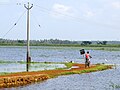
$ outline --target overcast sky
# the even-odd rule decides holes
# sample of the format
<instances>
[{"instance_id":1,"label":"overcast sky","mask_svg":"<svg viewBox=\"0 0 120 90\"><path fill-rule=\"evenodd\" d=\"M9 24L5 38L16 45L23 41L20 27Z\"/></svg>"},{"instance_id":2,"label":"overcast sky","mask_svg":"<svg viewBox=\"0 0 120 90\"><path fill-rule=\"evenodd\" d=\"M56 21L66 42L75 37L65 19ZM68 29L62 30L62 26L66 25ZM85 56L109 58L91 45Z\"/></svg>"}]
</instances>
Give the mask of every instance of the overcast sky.
<instances>
[{"instance_id":1,"label":"overcast sky","mask_svg":"<svg viewBox=\"0 0 120 90\"><path fill-rule=\"evenodd\" d=\"M26 9L24 8L24 4L28 5L27 4L28 1L32 4L33 4L33 7L30 12L31 27L30 34L30 39L34 40L47 39L52 39L73 40L77 40L81 41L86 40L120 40L120 0L4 0L0 0L0 36L1 38L10 39L25 39L26 41ZM15 22L17 24L14 26Z\"/></svg>"}]
</instances>

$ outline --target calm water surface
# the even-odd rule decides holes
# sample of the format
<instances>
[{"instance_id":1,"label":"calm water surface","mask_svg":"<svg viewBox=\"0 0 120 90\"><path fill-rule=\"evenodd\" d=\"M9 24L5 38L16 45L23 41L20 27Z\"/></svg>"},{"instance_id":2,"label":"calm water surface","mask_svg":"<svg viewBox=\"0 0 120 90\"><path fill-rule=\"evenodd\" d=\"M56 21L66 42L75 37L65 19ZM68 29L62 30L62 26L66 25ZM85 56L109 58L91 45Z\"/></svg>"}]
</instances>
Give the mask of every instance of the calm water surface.
<instances>
[{"instance_id":1,"label":"calm water surface","mask_svg":"<svg viewBox=\"0 0 120 90\"><path fill-rule=\"evenodd\" d=\"M120 51L111 51L93 50L89 50L93 58L91 60L92 64L100 63L113 64L117 64L116 69L114 69L103 71L91 73L85 74L80 74L64 76L60 76L56 78L50 79L43 82L30 85L22 87L15 88L11 88L8 90L120 90L120 88L114 88L115 85L120 85ZM31 56L33 61L37 61L44 62L46 61L51 62L51 61L56 62L62 62L73 61L79 63L84 63L83 55L82 57L79 53L79 51L81 48L74 47L76 48L66 47L43 47L39 46L41 47L31 47ZM3 61L25 61L26 59L26 47L0 47L0 60ZM24 68L25 66L23 65L22 67ZM18 67L20 67L19 64ZM6 66L7 68L7 65Z\"/></svg>"}]
</instances>

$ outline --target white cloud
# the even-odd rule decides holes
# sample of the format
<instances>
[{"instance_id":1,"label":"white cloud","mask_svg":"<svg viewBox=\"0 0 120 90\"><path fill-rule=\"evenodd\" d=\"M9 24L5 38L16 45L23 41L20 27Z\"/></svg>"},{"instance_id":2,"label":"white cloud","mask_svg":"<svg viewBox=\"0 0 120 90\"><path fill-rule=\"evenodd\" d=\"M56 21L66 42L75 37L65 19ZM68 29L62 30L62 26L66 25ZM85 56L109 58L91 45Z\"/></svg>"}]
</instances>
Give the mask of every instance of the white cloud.
<instances>
[{"instance_id":1,"label":"white cloud","mask_svg":"<svg viewBox=\"0 0 120 90\"><path fill-rule=\"evenodd\" d=\"M112 7L118 9L120 9L120 2L112 2Z\"/></svg>"},{"instance_id":2,"label":"white cloud","mask_svg":"<svg viewBox=\"0 0 120 90\"><path fill-rule=\"evenodd\" d=\"M90 11L86 11L85 14L86 17L92 17L96 15L94 12Z\"/></svg>"},{"instance_id":3,"label":"white cloud","mask_svg":"<svg viewBox=\"0 0 120 90\"><path fill-rule=\"evenodd\" d=\"M80 6L80 11L81 17L90 18L95 17L96 16L98 11L96 11L96 9L91 7L89 4L85 3Z\"/></svg>"},{"instance_id":4,"label":"white cloud","mask_svg":"<svg viewBox=\"0 0 120 90\"><path fill-rule=\"evenodd\" d=\"M54 4L53 9L52 7L53 11L52 9L52 15L56 17L61 17L65 15L71 15L72 17L73 13L74 15L72 7L63 5L61 4Z\"/></svg>"}]
</instances>

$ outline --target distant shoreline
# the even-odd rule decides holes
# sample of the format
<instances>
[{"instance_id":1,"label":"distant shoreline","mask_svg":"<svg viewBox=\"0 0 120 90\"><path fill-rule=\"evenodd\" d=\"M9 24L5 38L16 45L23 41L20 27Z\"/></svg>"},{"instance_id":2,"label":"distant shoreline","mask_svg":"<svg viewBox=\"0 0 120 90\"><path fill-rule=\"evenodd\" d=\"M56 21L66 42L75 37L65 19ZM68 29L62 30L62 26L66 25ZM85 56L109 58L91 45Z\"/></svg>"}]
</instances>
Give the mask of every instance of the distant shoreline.
<instances>
[{"instance_id":1,"label":"distant shoreline","mask_svg":"<svg viewBox=\"0 0 120 90\"><path fill-rule=\"evenodd\" d=\"M78 48L80 51L80 49L91 50L100 50L113 51L120 51L120 45L89 45L85 46L77 45L66 44L68 45L63 44L65 45L61 44L63 45L55 44L41 44L39 45L29 45L32 47L37 46L35 47L39 46L37 47L41 46L42 48L42 46L45 47L43 46L48 47L46 46L51 47L64 47L68 48L66 47L73 48ZM2 44L2 46L0 43L0 47L14 47L12 48L17 47L26 47L26 45L21 44L17 45L19 44L4 44L6 45Z\"/></svg>"},{"instance_id":2,"label":"distant shoreline","mask_svg":"<svg viewBox=\"0 0 120 90\"><path fill-rule=\"evenodd\" d=\"M120 47L120 44L114 44L100 45L94 45L96 44L92 45L94 44L90 45L86 45L74 44L30 44L30 46L63 46L67 47L65 46L70 47ZM3 43L0 43L0 46L26 46L26 44L17 44L5 43L1 44Z\"/></svg>"},{"instance_id":3,"label":"distant shoreline","mask_svg":"<svg viewBox=\"0 0 120 90\"><path fill-rule=\"evenodd\" d=\"M67 46L72 47L85 47L83 46L88 47L120 47L120 41L74 41L66 40L52 39L45 39L43 40L30 40L30 46L65 46L69 47ZM0 38L0 46L26 46L27 44L27 40L16 40L4 39Z\"/></svg>"}]
</instances>

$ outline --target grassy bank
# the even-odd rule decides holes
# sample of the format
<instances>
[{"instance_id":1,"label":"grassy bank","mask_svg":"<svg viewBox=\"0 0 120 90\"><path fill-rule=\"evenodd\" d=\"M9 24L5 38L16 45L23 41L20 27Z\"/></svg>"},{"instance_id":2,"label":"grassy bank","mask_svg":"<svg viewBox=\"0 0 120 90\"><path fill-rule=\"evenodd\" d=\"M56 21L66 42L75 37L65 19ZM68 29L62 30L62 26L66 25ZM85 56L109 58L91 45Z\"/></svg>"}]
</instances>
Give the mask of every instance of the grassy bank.
<instances>
[{"instance_id":1,"label":"grassy bank","mask_svg":"<svg viewBox=\"0 0 120 90\"><path fill-rule=\"evenodd\" d=\"M73 69L62 72L56 75L55 76L56 78L56 76L67 75L76 74L89 73L94 72L101 71L109 69L113 68L112 67L112 65L106 65L100 64L102 65L97 65L93 66L90 68L83 68L82 66L82 69ZM75 64L71 65L74 66L74 65ZM53 77L54 77L54 75L52 76Z\"/></svg>"},{"instance_id":2,"label":"grassy bank","mask_svg":"<svg viewBox=\"0 0 120 90\"><path fill-rule=\"evenodd\" d=\"M10 87L14 87L21 86L37 82L47 80L45 79L54 78L62 75L66 75L77 74L88 73L93 72L100 71L108 69L110 69L113 67L110 65L101 65L103 64L95 65L91 65L91 67L89 68L85 68L85 65L84 64L72 63L64 63L66 66L66 68L59 69L49 70L38 71L26 72L21 72L8 74L8 73L5 75L0 75L0 88L5 87L5 88L8 87L8 88ZM73 67L77 67L78 68L73 68Z\"/></svg>"},{"instance_id":3,"label":"grassy bank","mask_svg":"<svg viewBox=\"0 0 120 90\"><path fill-rule=\"evenodd\" d=\"M88 73L91 72L100 71L108 69L111 69L112 67L112 65L97 64L92 66L93 67L88 68L84 68L84 64L71 63L59 62L31 62L31 64L43 64L41 63L46 64L63 64L67 67L61 68L57 68L53 70L46 70L38 71L39 72L47 72L52 71L50 72L54 71L54 70L59 72L59 71L62 73L57 74L59 73L56 73L55 76L63 75L74 74ZM11 73L13 72L9 73L0 73L0 75L4 75L17 74L21 74L26 72ZM14 63L16 62L11 62L7 61L9 62L0 62L1 64L4 63L10 63L8 64L13 63ZM74 67L72 70L72 66L73 68L74 66L78 66L79 68L78 69L74 69ZM25 62L24 62L20 62L18 63L25 64ZM52 76L53 78L54 76L55 75ZM36 72L37 72L37 71L33 71ZM62 70L63 72L61 72Z\"/></svg>"},{"instance_id":4,"label":"grassy bank","mask_svg":"<svg viewBox=\"0 0 120 90\"><path fill-rule=\"evenodd\" d=\"M93 65L89 68L84 68L84 64L72 63L60 63L56 62L58 63L54 62L46 62L48 63L43 62L41 63L50 64L65 64L66 67L64 68L57 68L53 70L47 70L37 71L25 72L11 73L1 73L2 76L10 75L14 75L15 73L15 75L19 74L17 75L22 74L32 73L36 73L49 74L47 75L53 77L56 76L54 77L64 75L75 74L88 73L92 72L101 71L109 69L111 69L113 65L109 65L99 64ZM71 68L75 66L78 66L78 68ZM37 63L38 62L33 62L38 64L40 63L42 62ZM56 72L58 73L55 73Z\"/></svg>"},{"instance_id":5,"label":"grassy bank","mask_svg":"<svg viewBox=\"0 0 120 90\"><path fill-rule=\"evenodd\" d=\"M88 45L74 44L30 44L30 46L61 46L65 47L63 46L68 47L120 47L120 44L108 44L104 45L100 44L92 44ZM26 44L18 43L0 43L0 46L26 46Z\"/></svg>"}]
</instances>

